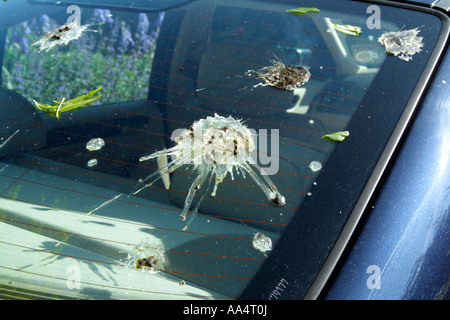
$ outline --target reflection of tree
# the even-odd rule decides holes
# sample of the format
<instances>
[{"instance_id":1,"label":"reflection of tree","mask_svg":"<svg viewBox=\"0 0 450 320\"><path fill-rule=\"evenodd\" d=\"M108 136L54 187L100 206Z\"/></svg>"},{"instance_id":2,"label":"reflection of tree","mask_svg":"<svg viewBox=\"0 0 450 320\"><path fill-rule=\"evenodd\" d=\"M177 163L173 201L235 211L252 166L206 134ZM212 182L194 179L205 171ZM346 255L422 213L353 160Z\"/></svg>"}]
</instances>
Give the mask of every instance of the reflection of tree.
<instances>
[{"instance_id":1,"label":"reflection of tree","mask_svg":"<svg viewBox=\"0 0 450 320\"><path fill-rule=\"evenodd\" d=\"M51 254L40 261L41 267L46 267L52 264L60 261L66 259L76 260L76 263L86 266L103 281L117 285L118 285L114 277L115 273L112 267L114 265L119 265L103 261L91 259L83 256L79 256L78 248L64 244L58 245L59 243L55 241L46 241L41 244L40 248L31 248L28 250L24 250L25 252L38 251L45 253ZM36 262L32 264L25 265L18 269L23 271L31 266L36 266ZM71 253L74 251L78 251L78 255ZM102 297L106 294L102 293Z\"/></svg>"}]
</instances>

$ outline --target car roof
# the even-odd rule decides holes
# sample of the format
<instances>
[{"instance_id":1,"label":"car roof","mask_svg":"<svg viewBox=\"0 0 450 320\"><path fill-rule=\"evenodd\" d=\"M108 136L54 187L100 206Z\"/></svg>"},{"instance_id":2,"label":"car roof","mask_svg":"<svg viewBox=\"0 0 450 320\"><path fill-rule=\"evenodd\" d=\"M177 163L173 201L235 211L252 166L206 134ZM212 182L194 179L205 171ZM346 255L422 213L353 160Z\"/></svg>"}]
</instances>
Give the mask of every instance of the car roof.
<instances>
[{"instance_id":1,"label":"car roof","mask_svg":"<svg viewBox=\"0 0 450 320\"><path fill-rule=\"evenodd\" d=\"M408 1L400 0L387 0L389 1L396 2L409 3L423 5L431 7L434 7L442 9L448 12L450 9L450 0L412 0Z\"/></svg>"},{"instance_id":2,"label":"car roof","mask_svg":"<svg viewBox=\"0 0 450 320\"><path fill-rule=\"evenodd\" d=\"M399 2L409 2L423 4L428 5L432 5L434 3L440 1L438 0L415 0L411 1L396 1Z\"/></svg>"}]
</instances>

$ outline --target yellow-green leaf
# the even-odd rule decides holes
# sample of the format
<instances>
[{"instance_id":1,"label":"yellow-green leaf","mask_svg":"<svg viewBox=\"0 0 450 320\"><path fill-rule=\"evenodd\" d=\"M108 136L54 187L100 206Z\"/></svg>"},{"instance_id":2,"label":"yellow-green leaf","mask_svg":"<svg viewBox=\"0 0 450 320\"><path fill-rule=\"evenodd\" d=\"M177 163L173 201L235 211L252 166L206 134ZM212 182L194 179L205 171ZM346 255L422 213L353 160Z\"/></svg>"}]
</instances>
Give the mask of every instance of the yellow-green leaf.
<instances>
[{"instance_id":1,"label":"yellow-green leaf","mask_svg":"<svg viewBox=\"0 0 450 320\"><path fill-rule=\"evenodd\" d=\"M309 12L320 12L320 10L316 8L309 8L299 7L299 8L287 10L285 11L299 15L301 15L305 14Z\"/></svg>"},{"instance_id":2,"label":"yellow-green leaf","mask_svg":"<svg viewBox=\"0 0 450 320\"><path fill-rule=\"evenodd\" d=\"M59 101L55 100L51 100L57 105L42 104L33 99L33 101L38 109L58 118L59 120L59 114L63 112L67 112L73 110L84 107L88 105L102 96L101 94L97 95L98 96L92 97L103 87L100 87L91 91L86 94L67 101L64 98Z\"/></svg>"},{"instance_id":3,"label":"yellow-green leaf","mask_svg":"<svg viewBox=\"0 0 450 320\"><path fill-rule=\"evenodd\" d=\"M361 35L362 32L360 27L349 25L348 24L344 25L334 24L334 28L338 31L349 35L357 36Z\"/></svg>"},{"instance_id":4,"label":"yellow-green leaf","mask_svg":"<svg viewBox=\"0 0 450 320\"><path fill-rule=\"evenodd\" d=\"M332 141L338 142L342 142L343 140L349 136L349 131L340 131L330 134L329 134L322 136L322 139L326 139Z\"/></svg>"}]
</instances>

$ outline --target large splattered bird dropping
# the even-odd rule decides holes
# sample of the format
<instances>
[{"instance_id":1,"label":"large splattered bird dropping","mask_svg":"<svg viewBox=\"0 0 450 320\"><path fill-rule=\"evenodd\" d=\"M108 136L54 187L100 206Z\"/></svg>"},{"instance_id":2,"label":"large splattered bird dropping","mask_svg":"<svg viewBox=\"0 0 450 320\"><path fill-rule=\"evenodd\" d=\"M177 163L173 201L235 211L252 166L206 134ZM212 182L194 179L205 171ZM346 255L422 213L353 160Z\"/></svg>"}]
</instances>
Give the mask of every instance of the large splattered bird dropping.
<instances>
[{"instance_id":1,"label":"large splattered bird dropping","mask_svg":"<svg viewBox=\"0 0 450 320\"><path fill-rule=\"evenodd\" d=\"M280 89L284 90L291 91L302 86L308 82L310 78L311 74L308 67L300 66L286 66L281 60L277 59L278 60L272 60L272 65L270 66L264 67L258 70L249 70L246 74L250 76L255 75L259 78L265 82L257 85L255 87L260 85L265 86L271 86Z\"/></svg>"},{"instance_id":2,"label":"large splattered bird dropping","mask_svg":"<svg viewBox=\"0 0 450 320\"><path fill-rule=\"evenodd\" d=\"M251 155L255 147L251 131L239 120L229 117L224 117L216 114L197 121L187 129L183 129L180 135L171 139L177 143L171 148L154 153L140 158L140 162L155 158L171 156L171 160L164 166L147 177L143 182L151 181L138 190L134 194L151 185L159 179L164 172L172 172L183 165L192 166L197 175L188 192L181 215L182 220L186 220L186 215L190 209L196 192L208 181L206 193L208 192L211 182L216 182L211 195L215 196L218 186L229 173L233 181L233 170L245 177L247 173L258 185L272 204L278 206L285 206L285 200L269 177L263 174L259 175L261 169ZM203 196L192 211L197 212Z\"/></svg>"}]
</instances>

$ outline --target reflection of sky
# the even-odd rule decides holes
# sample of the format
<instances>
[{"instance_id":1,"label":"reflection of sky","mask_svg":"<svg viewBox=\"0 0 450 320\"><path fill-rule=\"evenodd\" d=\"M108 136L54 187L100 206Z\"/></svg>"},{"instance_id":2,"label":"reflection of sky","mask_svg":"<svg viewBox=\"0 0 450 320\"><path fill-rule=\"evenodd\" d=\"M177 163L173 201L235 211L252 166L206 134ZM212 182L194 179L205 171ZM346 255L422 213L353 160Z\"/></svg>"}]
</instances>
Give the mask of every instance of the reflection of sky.
<instances>
[{"instance_id":1,"label":"reflection of sky","mask_svg":"<svg viewBox=\"0 0 450 320\"><path fill-rule=\"evenodd\" d=\"M413 173L409 171L409 166L403 167L401 175L404 179L413 178L414 190L404 188L400 185L392 190L397 195L396 199L404 199L395 205L397 212L397 218L407 226L403 230L394 225L385 233L385 238L394 240L397 236L396 246L392 249L384 251L393 252L387 260L384 267L380 266L382 270L381 278L385 278L383 286L389 289L392 298L400 298L411 275L410 271L414 269L416 264L422 257L428 247L433 240L433 232L446 208L442 208L438 205L443 203L448 190L442 189L442 185L448 178L448 155L449 151L448 134L441 132L443 139L434 152L430 152L430 146L433 138L432 133L428 138L423 131L420 139L422 143L414 143L415 155L429 155L421 160L417 158L411 159L413 167L418 168ZM377 299L377 292L373 292L372 297ZM450 107L450 102L447 101L447 108ZM387 291L382 293L384 298ZM443 130L449 130L443 126Z\"/></svg>"}]
</instances>

